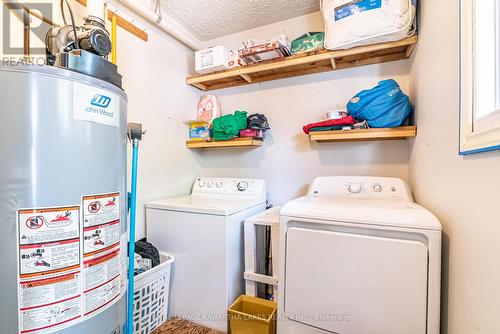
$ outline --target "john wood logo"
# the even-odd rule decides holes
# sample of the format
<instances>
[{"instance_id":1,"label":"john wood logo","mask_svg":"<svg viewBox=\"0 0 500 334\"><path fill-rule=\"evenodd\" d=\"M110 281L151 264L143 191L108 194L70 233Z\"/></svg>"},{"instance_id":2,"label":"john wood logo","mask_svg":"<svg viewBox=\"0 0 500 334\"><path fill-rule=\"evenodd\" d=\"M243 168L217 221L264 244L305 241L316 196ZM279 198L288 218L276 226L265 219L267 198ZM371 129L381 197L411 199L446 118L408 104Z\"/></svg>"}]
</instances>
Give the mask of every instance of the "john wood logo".
<instances>
[{"instance_id":1,"label":"john wood logo","mask_svg":"<svg viewBox=\"0 0 500 334\"><path fill-rule=\"evenodd\" d=\"M99 94L94 96L91 102L91 105L103 108L107 108L109 105L111 101L111 98L103 95L99 95Z\"/></svg>"}]
</instances>

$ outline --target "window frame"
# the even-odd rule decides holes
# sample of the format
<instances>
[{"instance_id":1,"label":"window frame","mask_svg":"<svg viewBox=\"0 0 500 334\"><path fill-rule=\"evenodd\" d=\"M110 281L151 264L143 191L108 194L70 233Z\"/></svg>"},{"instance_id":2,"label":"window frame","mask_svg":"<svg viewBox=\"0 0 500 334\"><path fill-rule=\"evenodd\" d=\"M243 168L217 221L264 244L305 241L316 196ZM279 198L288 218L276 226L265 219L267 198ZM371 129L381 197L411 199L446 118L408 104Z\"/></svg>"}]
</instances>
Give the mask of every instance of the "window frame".
<instances>
[{"instance_id":1,"label":"window frame","mask_svg":"<svg viewBox=\"0 0 500 334\"><path fill-rule=\"evenodd\" d=\"M466 155L495 150L500 150L500 111L493 112L478 120L476 118L475 95L475 88L476 84L475 75L475 26L474 22L475 12L475 2L478 0L460 0L460 76L460 122L459 155ZM497 72L497 95L500 88L500 76ZM478 128L477 122L491 124L487 126L482 125ZM500 33L500 23L497 23L496 33ZM500 59L496 55L497 66L500 66ZM497 53L500 47L500 42L497 46ZM496 8L497 14L500 8ZM488 122L488 120L494 120L494 122ZM499 94L496 98L500 98Z\"/></svg>"}]
</instances>

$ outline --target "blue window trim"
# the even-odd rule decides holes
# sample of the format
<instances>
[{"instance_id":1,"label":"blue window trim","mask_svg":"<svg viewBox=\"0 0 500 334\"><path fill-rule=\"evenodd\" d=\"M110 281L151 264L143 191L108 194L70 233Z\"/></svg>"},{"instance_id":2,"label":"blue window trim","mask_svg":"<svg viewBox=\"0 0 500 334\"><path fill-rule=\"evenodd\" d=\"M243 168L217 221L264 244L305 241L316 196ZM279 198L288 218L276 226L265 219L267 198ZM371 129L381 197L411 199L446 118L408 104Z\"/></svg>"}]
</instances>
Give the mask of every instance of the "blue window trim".
<instances>
[{"instance_id":1,"label":"blue window trim","mask_svg":"<svg viewBox=\"0 0 500 334\"><path fill-rule=\"evenodd\" d=\"M493 151L500 150L500 145L495 145L497 146L491 146L477 149L465 151L460 151L458 155L465 156L482 153L489 152Z\"/></svg>"}]
</instances>

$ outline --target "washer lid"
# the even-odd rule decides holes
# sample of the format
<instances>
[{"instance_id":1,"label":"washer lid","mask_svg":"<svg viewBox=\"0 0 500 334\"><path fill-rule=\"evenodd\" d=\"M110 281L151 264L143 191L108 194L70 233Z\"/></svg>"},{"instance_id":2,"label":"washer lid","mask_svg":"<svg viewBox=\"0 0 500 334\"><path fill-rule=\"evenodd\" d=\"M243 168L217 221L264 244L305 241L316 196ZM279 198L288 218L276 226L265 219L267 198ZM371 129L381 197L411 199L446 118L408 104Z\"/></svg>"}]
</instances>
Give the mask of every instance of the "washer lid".
<instances>
[{"instance_id":1,"label":"washer lid","mask_svg":"<svg viewBox=\"0 0 500 334\"><path fill-rule=\"evenodd\" d=\"M261 204L266 202L261 198L236 196L192 195L187 196L175 197L152 202L146 204L147 208L195 213L228 216Z\"/></svg>"},{"instance_id":2,"label":"washer lid","mask_svg":"<svg viewBox=\"0 0 500 334\"><path fill-rule=\"evenodd\" d=\"M376 199L354 198L346 198L342 196L321 197L309 196L305 196L291 201L282 207L281 212L281 216L295 217L300 218L357 223L410 228L440 230L442 229L441 225L438 220L432 213L413 202L399 199Z\"/></svg>"}]
</instances>

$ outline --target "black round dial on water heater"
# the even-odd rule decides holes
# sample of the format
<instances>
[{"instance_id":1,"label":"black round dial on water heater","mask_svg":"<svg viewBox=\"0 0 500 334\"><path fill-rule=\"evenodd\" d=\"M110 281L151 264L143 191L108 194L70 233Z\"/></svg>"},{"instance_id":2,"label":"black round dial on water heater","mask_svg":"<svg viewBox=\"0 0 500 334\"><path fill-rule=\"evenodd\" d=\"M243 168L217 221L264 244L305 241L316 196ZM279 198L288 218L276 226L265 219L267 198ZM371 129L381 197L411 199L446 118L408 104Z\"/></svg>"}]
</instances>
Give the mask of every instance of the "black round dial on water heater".
<instances>
[{"instance_id":1,"label":"black round dial on water heater","mask_svg":"<svg viewBox=\"0 0 500 334\"><path fill-rule=\"evenodd\" d=\"M85 50L91 52L95 53L101 56L107 56L111 52L112 46L111 41L108 35L103 31L99 29L94 29L84 38L80 40L80 47Z\"/></svg>"}]
</instances>

